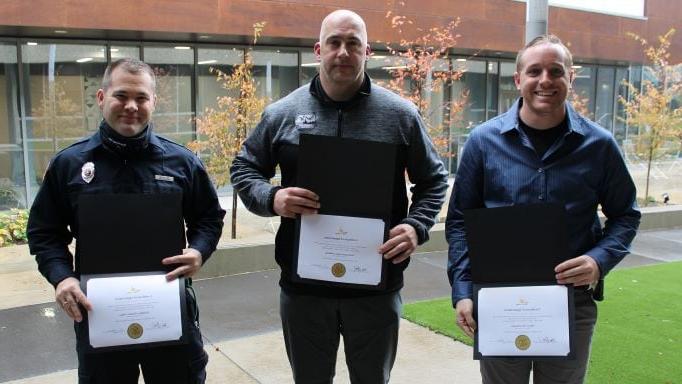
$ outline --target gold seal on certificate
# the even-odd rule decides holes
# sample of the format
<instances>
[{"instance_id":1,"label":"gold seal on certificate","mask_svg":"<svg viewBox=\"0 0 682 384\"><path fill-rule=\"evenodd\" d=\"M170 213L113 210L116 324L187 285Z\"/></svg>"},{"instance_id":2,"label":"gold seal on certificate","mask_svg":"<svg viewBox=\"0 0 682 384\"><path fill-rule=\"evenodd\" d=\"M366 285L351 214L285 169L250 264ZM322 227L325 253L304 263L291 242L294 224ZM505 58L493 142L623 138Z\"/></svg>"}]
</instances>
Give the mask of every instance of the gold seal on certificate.
<instances>
[{"instance_id":1,"label":"gold seal on certificate","mask_svg":"<svg viewBox=\"0 0 682 384\"><path fill-rule=\"evenodd\" d=\"M127 333L130 338L133 339L137 339L141 337L143 333L143 326L138 323L131 323L127 329Z\"/></svg>"},{"instance_id":2,"label":"gold seal on certificate","mask_svg":"<svg viewBox=\"0 0 682 384\"><path fill-rule=\"evenodd\" d=\"M344 264L340 263L336 263L332 265L331 270L332 274L337 278L342 277L345 275L346 271Z\"/></svg>"},{"instance_id":3,"label":"gold seal on certificate","mask_svg":"<svg viewBox=\"0 0 682 384\"><path fill-rule=\"evenodd\" d=\"M531 341L529 337L525 335L520 335L516 337L515 342L516 347L520 350L526 350L530 347L531 343Z\"/></svg>"}]
</instances>

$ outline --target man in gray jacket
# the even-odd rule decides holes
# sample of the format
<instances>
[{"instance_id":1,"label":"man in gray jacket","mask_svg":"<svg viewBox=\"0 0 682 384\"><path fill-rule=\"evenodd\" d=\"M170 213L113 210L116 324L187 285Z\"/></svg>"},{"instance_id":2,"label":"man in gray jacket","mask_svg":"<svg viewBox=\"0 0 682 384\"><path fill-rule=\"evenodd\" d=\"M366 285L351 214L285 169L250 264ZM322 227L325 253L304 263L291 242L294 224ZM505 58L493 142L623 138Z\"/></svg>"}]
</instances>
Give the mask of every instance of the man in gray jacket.
<instances>
[{"instance_id":1,"label":"man in gray jacket","mask_svg":"<svg viewBox=\"0 0 682 384\"><path fill-rule=\"evenodd\" d=\"M320 63L320 73L312 82L266 108L261 121L247 140L231 168L232 183L247 208L257 214L265 216L279 215L283 218L276 237L275 256L282 271L280 281L280 311L287 352L296 383L331 383L334 375L339 336L343 335L351 383L387 383L396 354L401 301L399 292L403 285L403 273L416 246L428 240L428 231L434 223L443 202L447 187L444 167L425 131L423 123L415 106L391 92L372 83L363 70L370 53L364 21L355 12L340 10L328 15L322 23L319 42L315 44L314 51ZM398 168L394 191L389 238L378 250L389 262L386 290L376 291L305 284L293 280L292 261L294 246L294 224L296 215L315 215L320 207L319 197L312 191L295 187L299 137L301 133L349 138L395 144L398 148ZM403 175L406 170L412 185L412 201L408 212L408 201ZM282 187L276 187L269 183L279 165L282 175Z\"/></svg>"}]
</instances>

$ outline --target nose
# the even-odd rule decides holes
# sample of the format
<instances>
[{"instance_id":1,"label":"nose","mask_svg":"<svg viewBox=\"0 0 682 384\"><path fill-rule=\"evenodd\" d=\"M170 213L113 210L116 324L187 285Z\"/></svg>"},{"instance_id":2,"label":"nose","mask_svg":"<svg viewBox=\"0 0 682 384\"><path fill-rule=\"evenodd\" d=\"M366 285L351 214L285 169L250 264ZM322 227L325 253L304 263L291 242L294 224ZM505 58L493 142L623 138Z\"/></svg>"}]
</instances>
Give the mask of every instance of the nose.
<instances>
[{"instance_id":1,"label":"nose","mask_svg":"<svg viewBox=\"0 0 682 384\"><path fill-rule=\"evenodd\" d=\"M137 103L134 98L125 103L125 110L128 112L136 112L138 109Z\"/></svg>"},{"instance_id":2,"label":"nose","mask_svg":"<svg viewBox=\"0 0 682 384\"><path fill-rule=\"evenodd\" d=\"M348 51L345 43L342 43L339 48L338 55L341 56L348 56Z\"/></svg>"},{"instance_id":3,"label":"nose","mask_svg":"<svg viewBox=\"0 0 682 384\"><path fill-rule=\"evenodd\" d=\"M541 85L547 85L551 84L551 77L548 71L544 70L546 71L542 71L541 75L539 80Z\"/></svg>"}]
</instances>

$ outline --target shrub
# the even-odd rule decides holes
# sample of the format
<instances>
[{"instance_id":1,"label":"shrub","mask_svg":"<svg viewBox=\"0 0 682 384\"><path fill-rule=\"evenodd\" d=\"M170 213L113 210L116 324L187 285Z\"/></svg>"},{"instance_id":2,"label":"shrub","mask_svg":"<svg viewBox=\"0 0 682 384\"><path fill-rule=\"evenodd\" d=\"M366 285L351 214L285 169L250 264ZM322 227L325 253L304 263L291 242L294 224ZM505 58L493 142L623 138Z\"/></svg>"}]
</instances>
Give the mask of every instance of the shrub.
<instances>
[{"instance_id":1,"label":"shrub","mask_svg":"<svg viewBox=\"0 0 682 384\"><path fill-rule=\"evenodd\" d=\"M0 214L0 246L5 246L15 244L21 244L27 242L26 229L28 218L28 210L22 209L11 209L11 211Z\"/></svg>"}]
</instances>

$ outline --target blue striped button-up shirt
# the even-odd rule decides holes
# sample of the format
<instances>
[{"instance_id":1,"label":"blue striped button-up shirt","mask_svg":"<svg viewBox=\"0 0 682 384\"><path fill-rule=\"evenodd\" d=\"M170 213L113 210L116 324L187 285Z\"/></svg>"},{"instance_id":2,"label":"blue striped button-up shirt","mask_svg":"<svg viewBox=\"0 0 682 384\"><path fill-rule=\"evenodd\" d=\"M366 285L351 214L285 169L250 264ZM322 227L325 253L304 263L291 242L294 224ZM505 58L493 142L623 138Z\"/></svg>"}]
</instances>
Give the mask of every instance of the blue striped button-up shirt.
<instances>
[{"instance_id":1,"label":"blue striped button-up shirt","mask_svg":"<svg viewBox=\"0 0 682 384\"><path fill-rule=\"evenodd\" d=\"M472 283L470 277L470 265L463 221L463 210L470 209L550 202L563 204L568 214L569 241L573 257L587 254L596 260L603 278L629 251L629 246L635 235L641 216L636 204L636 191L616 142L607 130L580 116L567 102L568 130L547 151L542 158L538 156L529 139L518 124L518 112L523 99L519 99L507 112L480 125L471 132L462 155L449 205L446 226L446 235L449 246L448 275L452 288L453 306L460 299L472 297ZM598 205L608 220L602 228L597 215Z\"/></svg>"}]
</instances>

